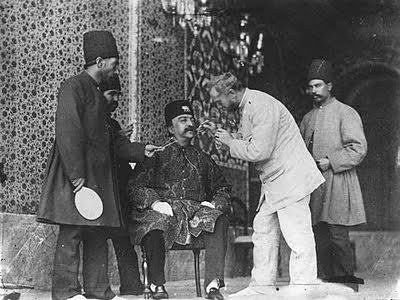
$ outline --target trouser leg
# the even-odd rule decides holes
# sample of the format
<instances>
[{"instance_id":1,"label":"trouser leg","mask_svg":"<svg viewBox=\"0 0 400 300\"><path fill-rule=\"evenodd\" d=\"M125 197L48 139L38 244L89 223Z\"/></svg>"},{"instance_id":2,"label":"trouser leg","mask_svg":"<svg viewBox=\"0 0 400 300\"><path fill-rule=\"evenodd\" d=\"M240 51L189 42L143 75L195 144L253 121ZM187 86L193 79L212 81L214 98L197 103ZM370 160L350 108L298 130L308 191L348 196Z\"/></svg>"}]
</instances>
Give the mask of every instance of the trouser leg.
<instances>
[{"instance_id":1,"label":"trouser leg","mask_svg":"<svg viewBox=\"0 0 400 300\"><path fill-rule=\"evenodd\" d=\"M148 267L148 271L149 283L153 283L155 285L161 285L165 284L165 275L164 271L165 261L165 242L163 236L162 231L158 230L154 230L147 233L144 237L142 241L143 247L145 248Z\"/></svg>"},{"instance_id":2,"label":"trouser leg","mask_svg":"<svg viewBox=\"0 0 400 300\"><path fill-rule=\"evenodd\" d=\"M52 286L52 300L63 300L81 293L81 286L78 279L80 254L79 256L79 244L81 240L81 230L79 226L61 225L60 224L53 265Z\"/></svg>"},{"instance_id":3,"label":"trouser leg","mask_svg":"<svg viewBox=\"0 0 400 300\"><path fill-rule=\"evenodd\" d=\"M115 296L110 287L108 275L108 250L107 237L104 228L98 227L86 227L83 231L83 278L85 294L86 298L107 299L111 299Z\"/></svg>"},{"instance_id":4,"label":"trouser leg","mask_svg":"<svg viewBox=\"0 0 400 300\"><path fill-rule=\"evenodd\" d=\"M308 196L299 201L282 209L277 212L281 231L288 245L291 249L290 261L289 264L290 280L291 284L304 284L315 283L317 278L317 268L315 242L311 222L311 215L309 207L309 203L310 197Z\"/></svg>"},{"instance_id":5,"label":"trouser leg","mask_svg":"<svg viewBox=\"0 0 400 300\"><path fill-rule=\"evenodd\" d=\"M354 275L355 258L354 257L349 237L349 230L348 226L328 224L329 229L330 233L331 242L332 260L332 276L350 276Z\"/></svg>"},{"instance_id":6,"label":"trouser leg","mask_svg":"<svg viewBox=\"0 0 400 300\"><path fill-rule=\"evenodd\" d=\"M253 254L253 268L251 274L252 278L250 284L251 287L274 285L276 280L277 272L279 248L280 234L278 218L276 213L271 214L267 212L266 200L261 206L259 211L256 215L253 222L253 230L252 240L254 245Z\"/></svg>"},{"instance_id":7,"label":"trouser leg","mask_svg":"<svg viewBox=\"0 0 400 300\"><path fill-rule=\"evenodd\" d=\"M205 274L204 287L206 288L211 281L215 279L220 279L223 283L224 277L225 257L227 246L227 236L228 232L229 222L226 216L222 215L217 219L214 229L214 233L203 232L201 236L203 238L205 246Z\"/></svg>"},{"instance_id":8,"label":"trouser leg","mask_svg":"<svg viewBox=\"0 0 400 300\"><path fill-rule=\"evenodd\" d=\"M129 236L121 231L120 233L112 235L111 240L112 240L116 256L120 280L120 293L123 294L136 293L143 289L140 279L140 275L139 271L137 254L130 240Z\"/></svg>"},{"instance_id":9,"label":"trouser leg","mask_svg":"<svg viewBox=\"0 0 400 300\"><path fill-rule=\"evenodd\" d=\"M313 229L315 238L317 258L318 277L322 279L326 279L332 276L332 266L331 268L332 260L331 243L329 225L324 222L320 222L313 226Z\"/></svg>"}]
</instances>

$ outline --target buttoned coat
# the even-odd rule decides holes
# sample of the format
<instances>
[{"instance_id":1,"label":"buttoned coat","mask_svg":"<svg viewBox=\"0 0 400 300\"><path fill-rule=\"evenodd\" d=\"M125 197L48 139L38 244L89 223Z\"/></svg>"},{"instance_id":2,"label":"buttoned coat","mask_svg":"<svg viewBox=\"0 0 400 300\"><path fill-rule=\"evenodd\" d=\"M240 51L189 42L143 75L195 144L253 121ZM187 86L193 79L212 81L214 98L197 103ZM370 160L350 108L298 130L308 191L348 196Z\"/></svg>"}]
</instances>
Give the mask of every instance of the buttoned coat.
<instances>
[{"instance_id":1,"label":"buttoned coat","mask_svg":"<svg viewBox=\"0 0 400 300\"><path fill-rule=\"evenodd\" d=\"M317 106L304 116L300 126L302 134L307 145L309 144L313 135L313 141L312 154L315 160L323 158L328 158L332 167L323 172L326 182L317 189L311 196L310 206L312 214L313 224L323 221L331 224L350 225L362 224L366 221L362 195L356 171L356 166L360 164L364 158L367 152L367 142L364 134L362 122L360 117L356 110L332 97L321 106Z\"/></svg>"},{"instance_id":2,"label":"buttoned coat","mask_svg":"<svg viewBox=\"0 0 400 300\"><path fill-rule=\"evenodd\" d=\"M259 202L258 209L265 198L268 211L272 213L298 201L311 193L322 183L324 179L307 149L293 117L283 104L273 97L261 91L246 89L245 93L240 105L241 112L241 122L236 139L233 140L230 146L230 156L255 163L255 167L259 172L262 185L261 197Z\"/></svg>"},{"instance_id":3,"label":"buttoned coat","mask_svg":"<svg viewBox=\"0 0 400 300\"><path fill-rule=\"evenodd\" d=\"M117 155L132 161L144 161L144 145L137 143L130 143L128 139L122 136L113 136L106 123L106 102L102 94L98 89L96 81L85 72L66 80L59 91L56 115L56 136L49 157L37 215L37 221L58 224L120 227L122 223L115 162ZM85 186L94 190L101 198L103 205L103 213L97 220L87 220L79 214L74 204L74 198L73 187L71 181L76 178L86 178Z\"/></svg>"}]
</instances>

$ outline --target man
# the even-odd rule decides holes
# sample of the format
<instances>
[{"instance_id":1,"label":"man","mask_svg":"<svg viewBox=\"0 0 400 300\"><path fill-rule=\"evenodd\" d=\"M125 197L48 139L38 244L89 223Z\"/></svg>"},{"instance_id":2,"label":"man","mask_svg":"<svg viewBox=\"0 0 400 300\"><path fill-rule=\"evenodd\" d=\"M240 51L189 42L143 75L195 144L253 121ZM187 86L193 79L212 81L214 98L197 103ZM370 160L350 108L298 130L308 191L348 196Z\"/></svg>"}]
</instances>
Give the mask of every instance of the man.
<instances>
[{"instance_id":1,"label":"man","mask_svg":"<svg viewBox=\"0 0 400 300\"><path fill-rule=\"evenodd\" d=\"M143 294L143 285L140 280L137 254L131 243L129 235L125 228L112 228L110 231L110 237L113 243L118 266L120 282L120 295L139 295ZM116 110L121 92L120 80L118 75L115 75L108 80L100 83L100 89L106 100L107 105L106 124L113 136L120 134L129 136L133 132L129 127L123 130L118 121L112 118L111 114ZM119 194L121 205L122 216L126 225L128 213L129 215L126 190L129 176L133 172L128 161L117 157L115 168L119 190Z\"/></svg>"},{"instance_id":2,"label":"man","mask_svg":"<svg viewBox=\"0 0 400 300\"><path fill-rule=\"evenodd\" d=\"M241 117L241 122L238 133L234 135L222 129L218 129L215 135L217 145L229 148L230 156L255 163L256 168L260 173L260 179L262 183L261 195L253 225L254 232L252 238L254 246L253 254L254 262L251 281L249 287L233 295L243 297L248 295L276 293L275 284L277 271L280 231L291 249L290 266L290 287L303 287L317 282L317 275L315 246L311 223L309 204L310 195L324 180L307 150L301 136L298 128L292 116L282 103L266 93L246 88L231 72L218 76L212 77L209 83L211 98L218 102L228 109L239 110Z\"/></svg>"},{"instance_id":3,"label":"man","mask_svg":"<svg viewBox=\"0 0 400 300\"><path fill-rule=\"evenodd\" d=\"M52 286L52 300L71 299L77 300L86 299L81 293L81 286L78 280L80 254L78 245L83 242L83 287L86 298L107 299L120 299L111 291L107 273L108 261L108 250L104 227L120 227L122 223L118 191L112 165L113 153L118 151L119 155L133 161L142 161L145 155L151 156L154 146L131 143L122 136L110 137L105 121L106 103L102 94L98 88L99 83L108 79L116 73L118 65L118 53L115 39L109 31L90 31L83 35L83 45L86 70L79 74L66 80L59 91L55 127L56 137L49 158L37 216L38 222L45 222L60 225L54 260ZM103 213L96 220L89 220L80 215L74 204L75 193L81 190L84 186L93 190L99 195L103 206Z\"/></svg>"},{"instance_id":4,"label":"man","mask_svg":"<svg viewBox=\"0 0 400 300\"><path fill-rule=\"evenodd\" d=\"M307 146L323 175L325 179L325 183L312 193L310 204L317 248L318 268L319 278L331 282L363 283L362 279L354 277L354 269L355 263L349 239L349 227L366 221L361 191L355 168L361 163L367 152L367 145L360 116L353 108L340 102L331 95L333 74L331 64L323 59L312 60L307 79L308 83L308 91L314 101L314 108L303 118L300 128Z\"/></svg>"},{"instance_id":5,"label":"man","mask_svg":"<svg viewBox=\"0 0 400 300\"><path fill-rule=\"evenodd\" d=\"M174 101L165 106L165 119L169 132L173 138L165 144L164 150L142 164L138 164L135 169L137 175L130 181L128 191L132 208L131 219L132 223L131 232L131 237L135 244L141 244L145 249L148 265L150 287L153 299L162 299L169 298L164 286L166 281L164 276L165 250L171 248L174 243L185 245L191 240L201 239L205 245L205 273L204 286L207 298L217 300L224 299L219 289L224 286L224 271L228 222L226 215L230 210L229 193L230 189L219 169L210 156L191 144L196 131L192 107L188 101Z\"/></svg>"}]
</instances>

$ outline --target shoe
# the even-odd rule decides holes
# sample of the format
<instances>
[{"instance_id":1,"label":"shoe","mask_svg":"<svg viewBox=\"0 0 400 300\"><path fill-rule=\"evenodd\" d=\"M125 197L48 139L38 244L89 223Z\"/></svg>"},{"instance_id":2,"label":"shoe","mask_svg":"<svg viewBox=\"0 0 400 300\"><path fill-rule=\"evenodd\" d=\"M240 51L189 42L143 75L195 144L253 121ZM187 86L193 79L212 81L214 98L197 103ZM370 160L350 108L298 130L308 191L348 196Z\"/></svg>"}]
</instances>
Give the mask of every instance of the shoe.
<instances>
[{"instance_id":1,"label":"shoe","mask_svg":"<svg viewBox=\"0 0 400 300\"><path fill-rule=\"evenodd\" d=\"M78 294L72 297L66 299L68 300L87 300L87 298L80 294Z\"/></svg>"},{"instance_id":2,"label":"shoe","mask_svg":"<svg viewBox=\"0 0 400 300\"><path fill-rule=\"evenodd\" d=\"M165 285L159 285L161 286L156 286L154 291L150 291L152 292L152 298L155 299L168 299L168 294L164 286Z\"/></svg>"},{"instance_id":3,"label":"shoe","mask_svg":"<svg viewBox=\"0 0 400 300\"><path fill-rule=\"evenodd\" d=\"M272 295L277 294L277 288L274 286L251 286L237 292L233 294L229 295L229 298L242 297L241 299L244 297L250 296L263 295Z\"/></svg>"},{"instance_id":4,"label":"shoe","mask_svg":"<svg viewBox=\"0 0 400 300\"><path fill-rule=\"evenodd\" d=\"M215 288L210 288L210 290L208 294L206 294L206 299L219 300L223 300L224 298L219 289Z\"/></svg>"}]
</instances>

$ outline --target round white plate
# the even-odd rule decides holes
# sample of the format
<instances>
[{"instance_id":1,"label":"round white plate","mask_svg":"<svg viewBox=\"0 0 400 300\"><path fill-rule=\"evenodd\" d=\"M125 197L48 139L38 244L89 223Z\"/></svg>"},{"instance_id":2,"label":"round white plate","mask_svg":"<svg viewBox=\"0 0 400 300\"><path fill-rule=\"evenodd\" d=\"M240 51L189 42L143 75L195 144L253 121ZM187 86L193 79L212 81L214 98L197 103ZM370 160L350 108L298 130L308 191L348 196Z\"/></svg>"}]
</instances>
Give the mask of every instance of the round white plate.
<instances>
[{"instance_id":1,"label":"round white plate","mask_svg":"<svg viewBox=\"0 0 400 300\"><path fill-rule=\"evenodd\" d=\"M89 188L84 187L75 194L75 204L76 208L82 217L89 220L94 220L98 218L102 215L103 211L103 205L101 200L98 194L93 190Z\"/></svg>"}]
</instances>

